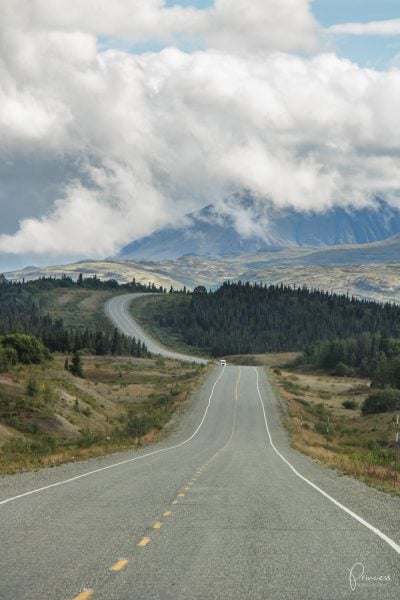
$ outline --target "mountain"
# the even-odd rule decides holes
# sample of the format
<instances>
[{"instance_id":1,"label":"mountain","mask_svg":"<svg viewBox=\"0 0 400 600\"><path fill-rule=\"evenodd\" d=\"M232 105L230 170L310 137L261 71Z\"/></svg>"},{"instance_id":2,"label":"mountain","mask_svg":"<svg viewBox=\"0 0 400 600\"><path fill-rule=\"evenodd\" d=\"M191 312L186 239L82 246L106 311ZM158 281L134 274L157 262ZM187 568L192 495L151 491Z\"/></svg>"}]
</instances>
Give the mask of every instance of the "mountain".
<instances>
[{"instance_id":1,"label":"mountain","mask_svg":"<svg viewBox=\"0 0 400 600\"><path fill-rule=\"evenodd\" d=\"M174 259L187 255L202 256L226 256L266 251L279 250L284 247L316 247L371 243L383 240L400 233L400 210L377 198L372 206L356 209L337 207L325 212L304 212L294 209L279 210L270 203L257 201L249 195L245 195L240 198L236 197L221 208L209 205L198 211L185 216L181 221L158 230L150 235L134 241L123 248L115 258L124 260L139 259L155 260ZM241 235L238 230L244 229L244 223L251 234Z\"/></svg>"}]
</instances>

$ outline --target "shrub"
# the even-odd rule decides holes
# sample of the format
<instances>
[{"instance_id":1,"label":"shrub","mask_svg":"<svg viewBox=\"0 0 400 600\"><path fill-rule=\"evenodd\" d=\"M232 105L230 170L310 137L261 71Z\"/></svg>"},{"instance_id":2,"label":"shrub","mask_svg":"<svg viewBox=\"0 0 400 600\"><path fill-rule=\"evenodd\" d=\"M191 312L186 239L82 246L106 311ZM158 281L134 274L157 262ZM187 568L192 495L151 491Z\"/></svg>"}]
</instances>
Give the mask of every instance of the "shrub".
<instances>
[{"instance_id":1,"label":"shrub","mask_svg":"<svg viewBox=\"0 0 400 600\"><path fill-rule=\"evenodd\" d=\"M329 422L320 420L316 422L314 426L314 430L318 433L325 435L327 435L328 433L327 429L328 427L328 423ZM330 435L332 432L332 426L333 425L329 424L329 433Z\"/></svg>"},{"instance_id":2,"label":"shrub","mask_svg":"<svg viewBox=\"0 0 400 600\"><path fill-rule=\"evenodd\" d=\"M36 380L32 379L29 379L26 390L27 395L31 397L37 397L39 394L39 386Z\"/></svg>"},{"instance_id":3,"label":"shrub","mask_svg":"<svg viewBox=\"0 0 400 600\"><path fill-rule=\"evenodd\" d=\"M342 402L342 406L346 409L350 410L354 410L358 408L358 403L353 399L347 399Z\"/></svg>"},{"instance_id":4,"label":"shrub","mask_svg":"<svg viewBox=\"0 0 400 600\"><path fill-rule=\"evenodd\" d=\"M384 389L376 392L368 396L365 400L362 406L362 411L363 415L393 411L400 408L400 392L393 389Z\"/></svg>"},{"instance_id":5,"label":"shrub","mask_svg":"<svg viewBox=\"0 0 400 600\"><path fill-rule=\"evenodd\" d=\"M4 350L16 358L18 362L25 364L41 364L50 359L51 357L49 350L46 348L40 340L33 336L25 334L10 334L0 338L0 344Z\"/></svg>"},{"instance_id":6,"label":"shrub","mask_svg":"<svg viewBox=\"0 0 400 600\"><path fill-rule=\"evenodd\" d=\"M354 374L354 369L351 368L344 363L343 362L339 362L334 369L332 374L339 377L346 377L353 376Z\"/></svg>"},{"instance_id":7,"label":"shrub","mask_svg":"<svg viewBox=\"0 0 400 600\"><path fill-rule=\"evenodd\" d=\"M140 437L144 435L154 428L155 424L155 419L150 416L145 415L141 416L130 413L128 417L128 421L126 427L126 431L129 436L136 437Z\"/></svg>"}]
</instances>

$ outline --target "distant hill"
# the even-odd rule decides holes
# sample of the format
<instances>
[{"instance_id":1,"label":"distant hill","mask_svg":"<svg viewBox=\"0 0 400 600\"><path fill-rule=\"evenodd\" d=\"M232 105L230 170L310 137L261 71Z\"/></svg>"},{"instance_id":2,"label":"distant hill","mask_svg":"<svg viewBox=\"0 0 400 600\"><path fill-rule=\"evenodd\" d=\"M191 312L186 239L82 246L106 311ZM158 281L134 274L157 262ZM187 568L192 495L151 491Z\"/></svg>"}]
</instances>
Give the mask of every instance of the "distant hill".
<instances>
[{"instance_id":1,"label":"distant hill","mask_svg":"<svg viewBox=\"0 0 400 600\"><path fill-rule=\"evenodd\" d=\"M28 267L22 270L5 273L8 280L29 280L44 276L61 277L62 273L77 278L80 272L86 277L96 274L101 279L113 278L121 282L130 282L133 278L142 283L154 282L157 286L161 285L168 288L172 285L176 289L186 286L192 289L198 285L204 285L208 288L216 288L227 280L293 284L328 290L333 289L339 293L348 293L381 301L392 300L400 303L400 234L384 241L361 245L347 245L319 248L292 247L280 249L274 248L265 251L221 257L199 256L186 256L181 258L159 261L130 260L84 261L76 263L45 267Z\"/></svg>"},{"instance_id":2,"label":"distant hill","mask_svg":"<svg viewBox=\"0 0 400 600\"><path fill-rule=\"evenodd\" d=\"M164 227L150 235L134 241L123 248L115 258L124 260L139 259L155 260L174 259L189 255L222 257L274 250L278 251L282 248L319 247L327 246L367 244L383 240L400 233L400 210L381 199L376 199L374 206L351 210L347 208L337 207L323 213L317 212L303 212L293 209L278 210L270 203L256 201L249 194L231 202L232 210L237 212L238 207L246 217L254 222L256 234L244 237L238 233L233 214L228 208L219 209L211 205L188 215L178 223Z\"/></svg>"}]
</instances>

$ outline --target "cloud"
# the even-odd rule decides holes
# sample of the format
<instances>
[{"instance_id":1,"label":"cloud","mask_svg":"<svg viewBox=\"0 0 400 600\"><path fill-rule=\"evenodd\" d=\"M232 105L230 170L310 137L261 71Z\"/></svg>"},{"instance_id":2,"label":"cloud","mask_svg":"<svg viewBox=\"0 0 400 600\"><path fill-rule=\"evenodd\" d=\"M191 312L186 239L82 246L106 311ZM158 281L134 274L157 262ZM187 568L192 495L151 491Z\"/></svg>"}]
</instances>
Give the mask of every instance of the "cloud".
<instances>
[{"instance_id":1,"label":"cloud","mask_svg":"<svg viewBox=\"0 0 400 600\"><path fill-rule=\"evenodd\" d=\"M374 21L365 23L360 23L354 22L335 25L328 28L327 31L334 34L359 35L396 36L400 34L400 19L391 19L389 20Z\"/></svg>"},{"instance_id":2,"label":"cloud","mask_svg":"<svg viewBox=\"0 0 400 600\"><path fill-rule=\"evenodd\" d=\"M209 46L234 52L239 49L254 50L267 49L310 52L315 51L319 45L319 32L320 28L312 14L309 0L253 0L249 2L245 0L215 0L215 7L205 13L204 19L199 28L199 33L203 35Z\"/></svg>"},{"instance_id":3,"label":"cloud","mask_svg":"<svg viewBox=\"0 0 400 600\"><path fill-rule=\"evenodd\" d=\"M51 186L52 195L39 213L22 218L17 232L0 235L0 251L16 254L98 256L114 254L120 246L189 211L246 188L280 207L294 206L304 210L322 210L338 203L366 204L376 192L395 198L400 184L400 116L397 109L400 99L400 72L394 68L386 73L363 69L330 53L304 57L283 50L312 48L318 35L307 1L276 0L251 2L219 0L209 11L178 8L171 25L163 1L85 2L34 0L30 3L15 1L6 3L8 15L1 23L0 62L0 158L4 164L33 160L51 173L61 173ZM101 49L97 35L128 36L136 42L141 34L173 36L183 31L183 23L188 23L188 32L208 40L209 48L188 53L173 47L140 55L114 49ZM8 183L8 210L12 210L12 194ZM242 221L242 229L247 236L251 223Z\"/></svg>"},{"instance_id":4,"label":"cloud","mask_svg":"<svg viewBox=\"0 0 400 600\"><path fill-rule=\"evenodd\" d=\"M211 8L201 9L180 6L166 7L164 0L87 0L29 0L5 0L5 20L14 28L36 31L81 31L97 36L123 39L135 43L154 40L173 44L178 38L196 39L211 46L236 51L244 48L257 49L276 49L308 52L317 49L320 28L312 14L309 0L224 0L216 0Z\"/></svg>"}]
</instances>

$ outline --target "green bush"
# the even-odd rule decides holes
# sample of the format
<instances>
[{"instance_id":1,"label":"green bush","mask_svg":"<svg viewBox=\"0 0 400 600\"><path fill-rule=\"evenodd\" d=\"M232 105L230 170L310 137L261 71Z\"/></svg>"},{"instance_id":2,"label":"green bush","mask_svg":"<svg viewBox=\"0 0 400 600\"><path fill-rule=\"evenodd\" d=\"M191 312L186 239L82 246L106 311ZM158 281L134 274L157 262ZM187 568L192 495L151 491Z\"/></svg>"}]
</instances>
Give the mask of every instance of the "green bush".
<instances>
[{"instance_id":1,"label":"green bush","mask_svg":"<svg viewBox=\"0 0 400 600\"><path fill-rule=\"evenodd\" d=\"M136 437L140 437L144 435L150 431L155 427L156 420L151 416L143 415L141 416L130 413L128 417L128 421L126 427L126 431L129 436Z\"/></svg>"},{"instance_id":2,"label":"green bush","mask_svg":"<svg viewBox=\"0 0 400 600\"><path fill-rule=\"evenodd\" d=\"M0 338L0 345L2 348L4 354L11 356L13 361L11 364L16 364L14 361L25 364L41 364L52 358L49 351L40 340L33 336L25 334L9 334Z\"/></svg>"},{"instance_id":3,"label":"green bush","mask_svg":"<svg viewBox=\"0 0 400 600\"><path fill-rule=\"evenodd\" d=\"M308 411L312 414L316 416L320 416L320 417L324 416L328 414L326 409L323 403L317 403L319 404L314 404L310 405Z\"/></svg>"},{"instance_id":4,"label":"green bush","mask_svg":"<svg viewBox=\"0 0 400 600\"><path fill-rule=\"evenodd\" d=\"M376 392L368 396L365 400L362 406L362 411L363 415L393 411L400 408L400 392L393 389L384 389Z\"/></svg>"},{"instance_id":5,"label":"green bush","mask_svg":"<svg viewBox=\"0 0 400 600\"><path fill-rule=\"evenodd\" d=\"M318 433L325 435L327 435L328 433L327 431L328 423L327 421L323 421L319 420L321 421L316 422L314 426L314 430ZM329 432L330 435L332 432L332 427L330 423L329 428Z\"/></svg>"},{"instance_id":6,"label":"green bush","mask_svg":"<svg viewBox=\"0 0 400 600\"><path fill-rule=\"evenodd\" d=\"M37 397L39 394L39 387L38 382L34 379L29 379L26 390L27 395L31 397Z\"/></svg>"},{"instance_id":7,"label":"green bush","mask_svg":"<svg viewBox=\"0 0 400 600\"><path fill-rule=\"evenodd\" d=\"M342 362L339 362L334 369L332 373L334 376L343 377L347 377L354 376L355 372L354 369Z\"/></svg>"},{"instance_id":8,"label":"green bush","mask_svg":"<svg viewBox=\"0 0 400 600\"><path fill-rule=\"evenodd\" d=\"M347 399L342 402L342 406L346 409L350 410L354 410L358 408L358 403L353 399Z\"/></svg>"}]
</instances>

